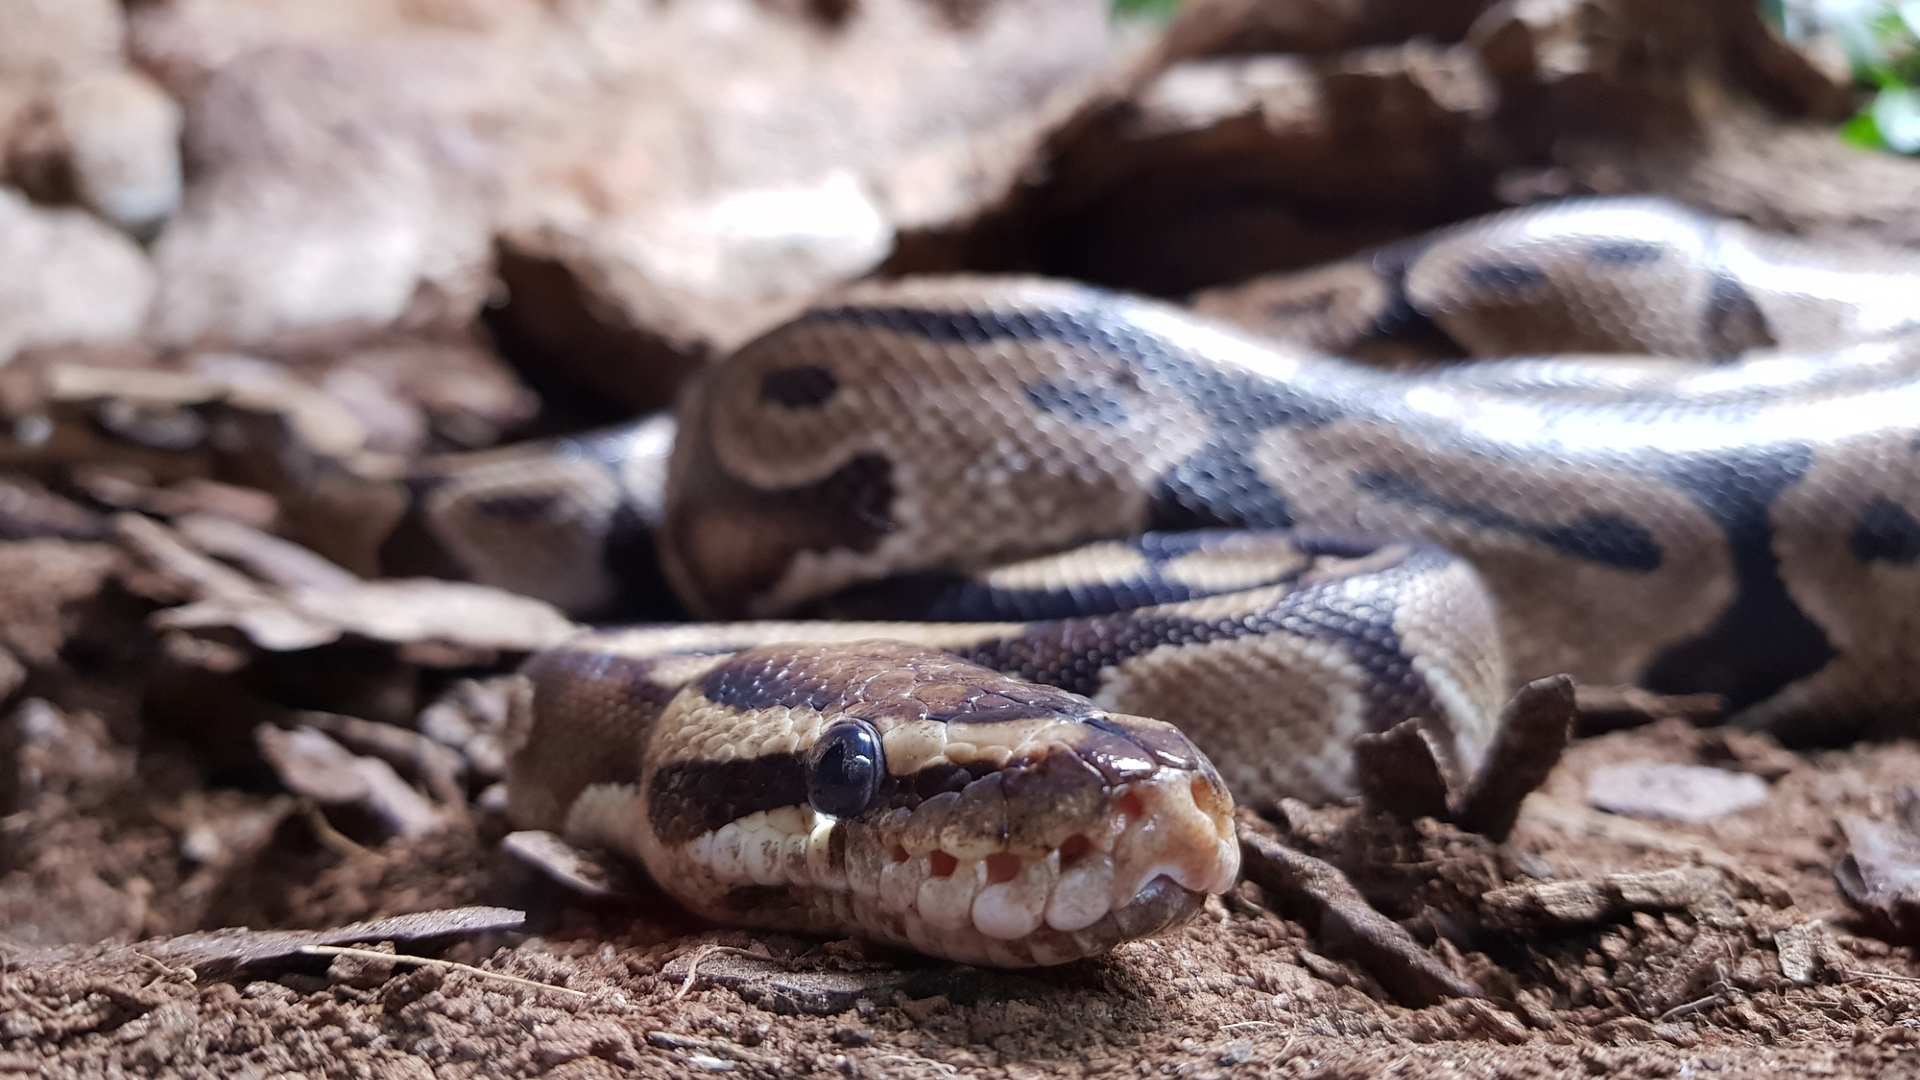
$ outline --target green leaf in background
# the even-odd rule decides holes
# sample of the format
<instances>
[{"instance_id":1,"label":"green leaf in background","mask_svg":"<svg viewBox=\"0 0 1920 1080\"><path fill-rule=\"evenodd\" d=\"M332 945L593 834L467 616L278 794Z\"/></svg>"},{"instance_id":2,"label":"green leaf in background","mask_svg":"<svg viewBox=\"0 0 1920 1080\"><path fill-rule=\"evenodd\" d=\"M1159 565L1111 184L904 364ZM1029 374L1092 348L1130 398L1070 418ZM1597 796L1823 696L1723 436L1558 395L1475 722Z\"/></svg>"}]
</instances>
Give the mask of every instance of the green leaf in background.
<instances>
[{"instance_id":1,"label":"green leaf in background","mask_svg":"<svg viewBox=\"0 0 1920 1080\"><path fill-rule=\"evenodd\" d=\"M1840 128L1841 138L1850 144L1907 154L1920 154L1920 0L1762 0L1762 12L1792 41L1806 46L1823 37L1838 44L1848 59L1857 86L1875 92L1859 113Z\"/></svg>"},{"instance_id":2,"label":"green leaf in background","mask_svg":"<svg viewBox=\"0 0 1920 1080\"><path fill-rule=\"evenodd\" d=\"M1169 22L1182 0L1112 0L1111 14L1114 19L1125 18L1146 20L1161 23Z\"/></svg>"},{"instance_id":3,"label":"green leaf in background","mask_svg":"<svg viewBox=\"0 0 1920 1080\"><path fill-rule=\"evenodd\" d=\"M1839 129L1840 138L1848 144L1866 149L1889 150L1889 145L1881 136L1871 112L1862 112L1844 122Z\"/></svg>"},{"instance_id":4,"label":"green leaf in background","mask_svg":"<svg viewBox=\"0 0 1920 1080\"><path fill-rule=\"evenodd\" d=\"M1903 87L1895 89L1884 89L1875 97L1869 112L1880 137L1890 149L1905 154L1920 152L1920 91Z\"/></svg>"}]
</instances>

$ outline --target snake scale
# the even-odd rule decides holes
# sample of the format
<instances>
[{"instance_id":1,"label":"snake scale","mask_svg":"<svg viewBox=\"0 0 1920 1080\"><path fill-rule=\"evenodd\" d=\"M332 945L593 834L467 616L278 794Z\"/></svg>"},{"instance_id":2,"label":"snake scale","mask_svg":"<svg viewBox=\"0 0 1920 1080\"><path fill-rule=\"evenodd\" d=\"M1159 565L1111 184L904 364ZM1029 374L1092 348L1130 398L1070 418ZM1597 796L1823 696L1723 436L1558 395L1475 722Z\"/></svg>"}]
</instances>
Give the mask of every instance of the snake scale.
<instances>
[{"instance_id":1,"label":"snake scale","mask_svg":"<svg viewBox=\"0 0 1920 1080\"><path fill-rule=\"evenodd\" d=\"M857 284L759 338L696 378L677 423L564 440L444 474L427 511L480 575L589 611L617 590L635 526L650 525L668 582L699 623L594 631L528 662L518 709L528 734L509 781L511 819L641 859L669 894L717 920L867 936L962 960L1007 965L1064 962L1182 921L1236 876L1229 802L1352 794L1351 739L1415 718L1447 773L1469 776L1485 756L1503 699L1517 683L1565 671L1584 682L1723 696L1737 720L1797 737L1836 737L1920 704L1920 269L1920 259L1778 238L1653 199L1621 197L1515 211L1199 301L1243 324L1081 285L1032 278L942 277ZM1636 353L1408 367L1405 342L1446 354ZM1338 359L1323 350L1390 357L1399 368Z\"/></svg>"}]
</instances>

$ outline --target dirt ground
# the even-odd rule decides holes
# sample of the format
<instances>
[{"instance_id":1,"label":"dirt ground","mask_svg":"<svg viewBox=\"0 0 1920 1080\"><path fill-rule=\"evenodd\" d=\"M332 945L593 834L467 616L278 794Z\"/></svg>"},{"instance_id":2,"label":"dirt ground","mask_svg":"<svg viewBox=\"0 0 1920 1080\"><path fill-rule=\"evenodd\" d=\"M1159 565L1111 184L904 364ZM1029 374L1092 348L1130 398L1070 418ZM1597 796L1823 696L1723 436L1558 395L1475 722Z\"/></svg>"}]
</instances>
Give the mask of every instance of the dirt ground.
<instances>
[{"instance_id":1,"label":"dirt ground","mask_svg":"<svg viewBox=\"0 0 1920 1080\"><path fill-rule=\"evenodd\" d=\"M1026 973L957 968L860 946L697 927L662 902L610 908L572 901L486 849L490 821L418 842L326 854L297 815L284 819L282 847L313 850L311 883L289 885L273 915L278 925L328 927L398 913L489 902L525 907L538 930L406 943L401 951L480 967L481 971L344 956L277 956L203 978L138 946L13 951L0 987L0 1076L653 1076L728 1073L758 1076L1147 1076L1452 1077L1762 1075L1881 1076L1920 1071L1920 970L1912 951L1859 933L1832 883L1839 813L1886 815L1895 785L1920 781L1920 746L1902 741L1798 755L1748 744L1732 765L1771 777L1762 805L1695 826L1608 814L1588 806L1583 777L1597 766L1638 761L1729 764L1719 741L1675 720L1580 741L1531 800L1507 850L1428 821L1405 831L1378 823L1348 872L1377 896L1401 883L1407 920L1446 964L1487 988L1489 997L1412 1009L1395 1004L1357 964L1328 956L1250 883L1210 905L1191 927L1099 960ZM161 905L179 859L159 837L168 806L155 798L100 819L6 821L8 842L35 848L38 881L67 883L48 910L89 904L88 891L136 882ZM1488 924L1474 891L1502 883L1558 882L1680 866L1720 870L1726 886L1678 909L1620 912L1580 924L1504 932ZM1814 975L1809 986L1784 976L1781 934L1796 932ZM1329 810L1297 831L1302 838L1354 811Z\"/></svg>"}]
</instances>

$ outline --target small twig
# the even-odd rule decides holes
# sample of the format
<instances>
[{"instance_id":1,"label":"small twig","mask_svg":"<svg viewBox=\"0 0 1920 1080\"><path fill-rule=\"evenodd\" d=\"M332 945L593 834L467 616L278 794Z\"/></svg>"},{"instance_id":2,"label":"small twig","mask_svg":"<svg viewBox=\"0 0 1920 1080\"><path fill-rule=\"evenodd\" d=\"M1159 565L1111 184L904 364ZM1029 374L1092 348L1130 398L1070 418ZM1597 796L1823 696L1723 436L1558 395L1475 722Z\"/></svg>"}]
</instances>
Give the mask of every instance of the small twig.
<instances>
[{"instance_id":1,"label":"small twig","mask_svg":"<svg viewBox=\"0 0 1920 1080\"><path fill-rule=\"evenodd\" d=\"M457 962L343 946L319 945L304 945L298 952L308 955L347 956L361 959L426 966L461 971L482 978L571 995L584 999L591 996L587 992L536 981Z\"/></svg>"},{"instance_id":2,"label":"small twig","mask_svg":"<svg viewBox=\"0 0 1920 1080\"><path fill-rule=\"evenodd\" d=\"M1663 1023L1694 1014L1721 1002L1725 995L1725 991L1721 990L1702 998L1676 1006L1661 1014L1656 1018L1656 1022Z\"/></svg>"},{"instance_id":3,"label":"small twig","mask_svg":"<svg viewBox=\"0 0 1920 1080\"><path fill-rule=\"evenodd\" d=\"M192 967L175 968L147 954L134 950L132 955L157 969L165 977L178 979L190 985L197 982L198 976Z\"/></svg>"},{"instance_id":4,"label":"small twig","mask_svg":"<svg viewBox=\"0 0 1920 1080\"><path fill-rule=\"evenodd\" d=\"M707 957L720 952L726 952L766 959L745 949L715 944L708 944L695 951L689 961L687 973L679 989L673 996L673 1000L680 1000L689 992L693 986L699 964Z\"/></svg>"},{"instance_id":5,"label":"small twig","mask_svg":"<svg viewBox=\"0 0 1920 1080\"><path fill-rule=\"evenodd\" d=\"M1853 969L1839 969L1842 975L1851 978L1868 978L1911 983L1920 983L1920 977Z\"/></svg>"},{"instance_id":6,"label":"small twig","mask_svg":"<svg viewBox=\"0 0 1920 1080\"><path fill-rule=\"evenodd\" d=\"M375 856L373 851L348 837L333 826L319 806L311 801L304 801L303 807L305 816L321 845L341 857L354 857Z\"/></svg>"},{"instance_id":7,"label":"small twig","mask_svg":"<svg viewBox=\"0 0 1920 1080\"><path fill-rule=\"evenodd\" d=\"M1260 1026L1273 1027L1281 1026L1274 1022L1266 1021L1251 1020L1233 1023L1221 1026L1218 1030L1223 1032L1239 1028Z\"/></svg>"}]
</instances>

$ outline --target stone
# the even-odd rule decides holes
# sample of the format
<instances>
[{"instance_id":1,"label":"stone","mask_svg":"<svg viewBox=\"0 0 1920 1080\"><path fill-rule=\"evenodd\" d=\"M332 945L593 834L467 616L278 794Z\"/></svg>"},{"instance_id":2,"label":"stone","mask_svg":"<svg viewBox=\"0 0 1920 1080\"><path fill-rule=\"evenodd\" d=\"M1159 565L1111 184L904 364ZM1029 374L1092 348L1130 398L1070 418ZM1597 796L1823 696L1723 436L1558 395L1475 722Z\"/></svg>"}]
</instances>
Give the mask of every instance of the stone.
<instances>
[{"instance_id":1,"label":"stone","mask_svg":"<svg viewBox=\"0 0 1920 1080\"><path fill-rule=\"evenodd\" d=\"M187 144L203 169L155 251L164 276L152 334L163 347L217 342L272 352L290 341L353 340L380 326L461 326L491 297L487 323L504 349L530 370L550 369L628 412L664 407L683 374L837 284L870 272L893 253L898 229L972 211L1013 182L1028 155L974 149L1018 144L1029 118L1061 88L1100 68L1110 55L1106 5L1098 0L1004 0L956 5L917 0L869 0L828 18L808 6L716 0L701 4L637 5L600 0L549 6L489 0L367 0L315 9L278 0L185 0L135 9L130 38L133 55L187 103Z\"/></svg>"},{"instance_id":2,"label":"stone","mask_svg":"<svg viewBox=\"0 0 1920 1080\"><path fill-rule=\"evenodd\" d=\"M1765 803L1769 792L1766 782L1757 776L1710 767L1645 761L1634 761L1592 769L1587 778L1588 799L1595 807L1615 813L1703 823Z\"/></svg>"},{"instance_id":3,"label":"stone","mask_svg":"<svg viewBox=\"0 0 1920 1080\"><path fill-rule=\"evenodd\" d=\"M416 328L463 326L478 308L488 289L490 253L488 215L474 176L440 152L442 142L460 144L460 133L446 125L409 128L386 102L403 96L396 70L353 55L325 55L267 48L223 66L188 106L187 141L195 160L206 163L153 252L162 279L149 337L162 347L261 347L319 336L353 340L402 321Z\"/></svg>"},{"instance_id":4,"label":"stone","mask_svg":"<svg viewBox=\"0 0 1920 1080\"><path fill-rule=\"evenodd\" d=\"M182 181L179 139L182 117L179 105L152 80L134 70L118 69L97 72L69 81L56 97L59 125L66 142L77 194L95 212L136 236L153 232L172 214L181 199Z\"/></svg>"},{"instance_id":5,"label":"stone","mask_svg":"<svg viewBox=\"0 0 1920 1080\"><path fill-rule=\"evenodd\" d=\"M154 269L142 251L122 233L79 210L37 207L16 192L0 187L0 364L26 349L49 346L116 343L137 337L146 318L156 286Z\"/></svg>"}]
</instances>

